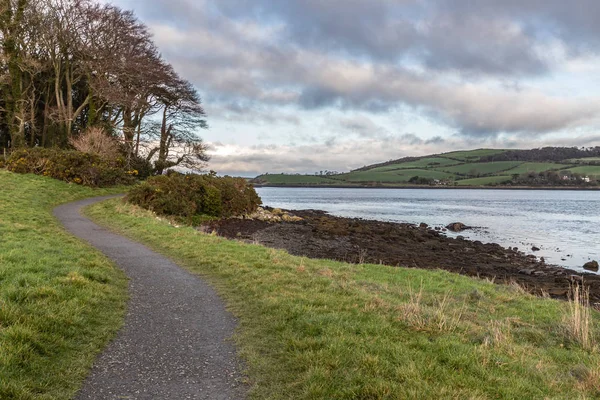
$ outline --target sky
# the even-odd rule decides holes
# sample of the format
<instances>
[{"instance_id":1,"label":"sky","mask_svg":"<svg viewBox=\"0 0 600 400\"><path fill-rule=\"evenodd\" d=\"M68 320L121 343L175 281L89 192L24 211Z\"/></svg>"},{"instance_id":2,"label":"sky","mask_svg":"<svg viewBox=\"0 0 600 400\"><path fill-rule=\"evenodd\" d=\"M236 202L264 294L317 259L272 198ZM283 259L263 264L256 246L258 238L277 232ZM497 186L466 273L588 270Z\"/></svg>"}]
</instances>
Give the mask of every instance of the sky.
<instances>
[{"instance_id":1,"label":"sky","mask_svg":"<svg viewBox=\"0 0 600 400\"><path fill-rule=\"evenodd\" d=\"M475 148L533 148L545 146L600 146L600 0L251 0L115 0L111 3L132 11L149 27L164 58L186 79L196 85L206 111L209 128L199 133L211 147L209 168L225 175L255 176L264 173L312 173L325 170L341 172L393 159Z\"/></svg>"}]
</instances>

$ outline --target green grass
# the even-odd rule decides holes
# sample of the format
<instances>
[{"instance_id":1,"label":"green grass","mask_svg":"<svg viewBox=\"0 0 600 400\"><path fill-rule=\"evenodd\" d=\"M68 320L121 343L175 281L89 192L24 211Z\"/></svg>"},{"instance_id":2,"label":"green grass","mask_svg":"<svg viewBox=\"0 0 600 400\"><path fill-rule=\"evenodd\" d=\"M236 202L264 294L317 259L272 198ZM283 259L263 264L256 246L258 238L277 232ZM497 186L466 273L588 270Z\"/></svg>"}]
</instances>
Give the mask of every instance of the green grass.
<instances>
[{"instance_id":1,"label":"green grass","mask_svg":"<svg viewBox=\"0 0 600 400\"><path fill-rule=\"evenodd\" d=\"M579 399L600 397L600 356L597 350L585 350L568 336L563 320L569 308L566 303L533 297L514 287L501 286L445 272L398 268L375 265L357 265L295 257L284 252L207 235L190 228L176 228L146 211L112 200L94 206L86 211L98 221L171 257L193 272L208 279L226 300L229 308L239 319L239 327L235 338L247 366L247 374L252 386L251 399ZM593 312L593 331L598 332L598 313Z\"/></svg>"},{"instance_id":2,"label":"green grass","mask_svg":"<svg viewBox=\"0 0 600 400\"><path fill-rule=\"evenodd\" d=\"M464 151L459 151L441 154L440 156L443 157L463 161L467 161L471 162L478 161L482 157L499 154L506 152L506 150L496 149L476 149L478 150Z\"/></svg>"},{"instance_id":3,"label":"green grass","mask_svg":"<svg viewBox=\"0 0 600 400\"><path fill-rule=\"evenodd\" d=\"M416 176L433 179L444 179L454 176L451 174L429 169L403 169L401 170L397 170L385 172L359 171L338 175L339 178L349 182L371 182L394 183L407 183L412 177Z\"/></svg>"},{"instance_id":4,"label":"green grass","mask_svg":"<svg viewBox=\"0 0 600 400\"><path fill-rule=\"evenodd\" d=\"M569 171L580 174L585 175L597 177L600 177L600 166L580 166L582 167L578 167L570 168Z\"/></svg>"},{"instance_id":5,"label":"green grass","mask_svg":"<svg viewBox=\"0 0 600 400\"><path fill-rule=\"evenodd\" d=\"M454 174L465 175L470 175L474 174L485 175L494 174L512 169L522 164L521 162L509 161L502 161L498 162L476 163L463 164L455 166L437 168L438 170Z\"/></svg>"},{"instance_id":6,"label":"green grass","mask_svg":"<svg viewBox=\"0 0 600 400\"><path fill-rule=\"evenodd\" d=\"M533 172L537 173L552 170L560 170L571 167L571 165L552 163L526 162L510 170L506 171L507 174L521 174L529 172Z\"/></svg>"},{"instance_id":7,"label":"green grass","mask_svg":"<svg viewBox=\"0 0 600 400\"><path fill-rule=\"evenodd\" d=\"M263 181L268 184L295 184L299 185L306 184L329 184L331 185L340 184L340 182L329 178L320 176L312 175L299 175L277 174L270 174L266 175L261 175L255 179Z\"/></svg>"},{"instance_id":8,"label":"green grass","mask_svg":"<svg viewBox=\"0 0 600 400\"><path fill-rule=\"evenodd\" d=\"M475 186L494 185L501 184L508 181L509 183L511 180L511 176L489 176L489 177L466 179L455 181L460 186Z\"/></svg>"},{"instance_id":9,"label":"green grass","mask_svg":"<svg viewBox=\"0 0 600 400\"><path fill-rule=\"evenodd\" d=\"M410 169L433 168L438 167L455 165L459 163L458 161L445 158L437 157L431 157L429 158L424 158L419 160L395 164L388 165L371 169L368 171L377 172L382 172L395 170L402 169Z\"/></svg>"},{"instance_id":10,"label":"green grass","mask_svg":"<svg viewBox=\"0 0 600 400\"><path fill-rule=\"evenodd\" d=\"M122 273L100 254L66 233L51 214L52 208L57 204L92 196L107 194L116 190L95 190L31 175L19 175L0 170L0 399L70 399L81 385L95 357L122 324L126 296L126 281Z\"/></svg>"}]
</instances>

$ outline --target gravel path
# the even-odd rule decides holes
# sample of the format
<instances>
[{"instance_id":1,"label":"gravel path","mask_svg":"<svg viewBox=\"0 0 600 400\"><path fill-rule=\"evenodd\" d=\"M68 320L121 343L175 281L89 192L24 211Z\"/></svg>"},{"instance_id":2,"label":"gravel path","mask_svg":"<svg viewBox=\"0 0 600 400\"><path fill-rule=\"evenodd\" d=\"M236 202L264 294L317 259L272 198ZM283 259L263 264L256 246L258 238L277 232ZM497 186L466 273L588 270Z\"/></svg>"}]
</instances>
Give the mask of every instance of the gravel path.
<instances>
[{"instance_id":1,"label":"gravel path","mask_svg":"<svg viewBox=\"0 0 600 400\"><path fill-rule=\"evenodd\" d=\"M236 321L225 309L224 305L213 289L197 277L183 270L171 261L140 244L105 230L80 214L80 208L108 198L100 197L63 205L55 209L55 215L71 233L95 246L126 272L130 279L129 289L130 299L124 326L115 339L98 358L77 399L130 399L179 399L244 399L246 390L240 371L240 363L236 356L234 345L229 340L234 330Z\"/></svg>"}]
</instances>

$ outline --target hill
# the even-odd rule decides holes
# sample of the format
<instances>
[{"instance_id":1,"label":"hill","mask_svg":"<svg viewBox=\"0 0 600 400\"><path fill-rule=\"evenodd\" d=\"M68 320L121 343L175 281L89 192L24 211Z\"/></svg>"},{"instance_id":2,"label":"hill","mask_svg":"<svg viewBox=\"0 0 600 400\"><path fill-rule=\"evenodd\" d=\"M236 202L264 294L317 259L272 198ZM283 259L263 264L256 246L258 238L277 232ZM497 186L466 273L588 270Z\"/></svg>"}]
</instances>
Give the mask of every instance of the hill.
<instances>
[{"instance_id":1,"label":"hill","mask_svg":"<svg viewBox=\"0 0 600 400\"><path fill-rule=\"evenodd\" d=\"M522 150L480 149L468 151L458 151L420 157L408 157L366 166L346 173L318 175L262 174L251 181L256 185L275 186L347 186L396 187L417 185L438 186L507 186L598 187L600 179L600 147L583 149L577 148L547 147L538 149Z\"/></svg>"}]
</instances>

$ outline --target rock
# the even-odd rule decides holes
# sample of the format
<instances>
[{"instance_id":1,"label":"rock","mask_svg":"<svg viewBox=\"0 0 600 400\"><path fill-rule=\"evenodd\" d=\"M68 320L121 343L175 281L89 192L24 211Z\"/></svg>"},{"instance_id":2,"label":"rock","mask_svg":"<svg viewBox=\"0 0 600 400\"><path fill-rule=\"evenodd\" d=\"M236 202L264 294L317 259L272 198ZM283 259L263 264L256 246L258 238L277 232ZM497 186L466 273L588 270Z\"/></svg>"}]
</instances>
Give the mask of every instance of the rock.
<instances>
[{"instance_id":1,"label":"rock","mask_svg":"<svg viewBox=\"0 0 600 400\"><path fill-rule=\"evenodd\" d=\"M467 226L464 224L460 222L456 222L448 225L446 228L447 229L454 232L461 232L467 229L471 229L471 227Z\"/></svg>"},{"instance_id":2,"label":"rock","mask_svg":"<svg viewBox=\"0 0 600 400\"><path fill-rule=\"evenodd\" d=\"M531 275L533 274L535 270L531 269L521 269L523 270L519 270L519 274L527 275Z\"/></svg>"},{"instance_id":3,"label":"rock","mask_svg":"<svg viewBox=\"0 0 600 400\"><path fill-rule=\"evenodd\" d=\"M540 248L539 248L535 246L534 246L530 249L535 252L540 251Z\"/></svg>"},{"instance_id":4,"label":"rock","mask_svg":"<svg viewBox=\"0 0 600 400\"><path fill-rule=\"evenodd\" d=\"M460 235L455 238L458 240L465 240L465 237L464 236L460 236Z\"/></svg>"},{"instance_id":5,"label":"rock","mask_svg":"<svg viewBox=\"0 0 600 400\"><path fill-rule=\"evenodd\" d=\"M428 224L424 223L420 223L419 227L424 229L427 228L428 228Z\"/></svg>"},{"instance_id":6,"label":"rock","mask_svg":"<svg viewBox=\"0 0 600 400\"><path fill-rule=\"evenodd\" d=\"M436 232L437 231L441 231L441 227L435 227Z\"/></svg>"},{"instance_id":7,"label":"rock","mask_svg":"<svg viewBox=\"0 0 600 400\"><path fill-rule=\"evenodd\" d=\"M588 271L597 272L599 271L599 264L596 260L588 262L585 264L584 264L583 268Z\"/></svg>"},{"instance_id":8,"label":"rock","mask_svg":"<svg viewBox=\"0 0 600 400\"><path fill-rule=\"evenodd\" d=\"M548 294L551 296L558 296L560 297L565 296L568 294L568 290L565 289L556 288L548 290Z\"/></svg>"}]
</instances>

